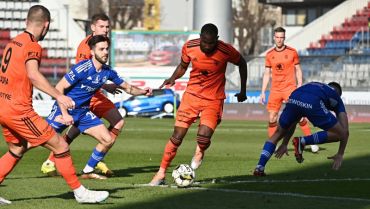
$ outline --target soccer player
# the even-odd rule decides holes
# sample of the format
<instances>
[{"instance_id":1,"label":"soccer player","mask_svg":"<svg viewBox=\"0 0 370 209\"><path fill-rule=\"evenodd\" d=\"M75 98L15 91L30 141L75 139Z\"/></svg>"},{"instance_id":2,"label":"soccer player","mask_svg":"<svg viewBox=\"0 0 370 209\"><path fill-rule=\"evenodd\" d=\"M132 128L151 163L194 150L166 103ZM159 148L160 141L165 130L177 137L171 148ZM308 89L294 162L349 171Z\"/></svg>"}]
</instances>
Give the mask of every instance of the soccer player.
<instances>
[{"instance_id":1,"label":"soccer player","mask_svg":"<svg viewBox=\"0 0 370 209\"><path fill-rule=\"evenodd\" d=\"M90 103L90 109L94 114L100 118L104 118L108 121L110 125L108 129L112 138L116 139L124 125L124 122L122 117L113 103L99 90L94 95ZM91 19L91 29L92 33L83 40L81 42L78 47L77 51L76 60L76 64L84 60L92 58L90 47L88 46L88 42L93 36L97 35L101 35L108 36L110 25L108 16L104 14L94 14ZM48 160L44 162L41 168L42 172L49 175L53 175L56 173L53 155L50 155ZM80 134L80 130L75 126L71 126L63 137L69 144ZM101 171L101 173L107 176L113 175L113 172L108 168L104 162L99 162L96 168ZM114 85L105 85L102 87L112 93L115 89ZM111 89L107 88L111 87Z\"/></svg>"},{"instance_id":2,"label":"soccer player","mask_svg":"<svg viewBox=\"0 0 370 209\"><path fill-rule=\"evenodd\" d=\"M271 77L271 85L270 94L267 105L267 109L269 113L268 136L271 137L277 127L278 114L282 104L286 102L289 96L293 90L302 85L302 71L299 63L299 59L296 50L284 44L285 36L285 28L279 27L274 30L274 37L275 47L268 52L267 53L265 61L265 71L263 75L263 80L260 98L261 103L265 105L266 99L265 92ZM308 122L305 118L302 118L299 125L305 135L310 135L311 133ZM312 152L317 152L319 149L317 145L312 145L311 148Z\"/></svg>"},{"instance_id":3,"label":"soccer player","mask_svg":"<svg viewBox=\"0 0 370 209\"><path fill-rule=\"evenodd\" d=\"M247 100L246 93L247 69L245 60L237 50L229 44L223 42L218 39L218 28L213 24L209 23L204 25L201 29L200 39L188 40L183 46L182 51L181 62L177 67L172 76L164 81L160 88L167 85L172 86L175 84L175 80L183 76L191 61L192 67L189 81L185 92L184 92L180 106L177 112L175 125L173 133L166 145L159 170L149 184L152 185L160 185L165 183L165 173L171 162L175 157L177 150L191 125L200 116L200 122L196 139L197 145L194 156L191 162L191 168L196 169L201 165L206 149L211 145L211 138L217 126L221 122L223 107L225 96L224 90L225 86L225 74L227 63L230 62L239 66L239 70L241 82L241 88L240 93L236 94L239 103Z\"/></svg>"},{"instance_id":4,"label":"soccer player","mask_svg":"<svg viewBox=\"0 0 370 209\"><path fill-rule=\"evenodd\" d=\"M33 86L55 98L57 104L63 112L63 117L66 124L72 124L73 120L71 116L66 113L67 108L74 108L74 103L71 98L62 94L50 84L42 74L38 71L41 60L42 48L37 42L43 40L48 31L50 22L50 13L48 9L40 5L35 5L29 9L26 21L26 30L10 41L6 46L1 64L0 100L2 104L0 111L0 122L5 140L7 142L9 151L0 158L0 183L4 181L5 177L9 174L26 152L30 149L38 146L42 146L50 150L54 153L56 167L74 193L77 202L82 203L95 203L103 201L110 195L105 191L92 191L85 188L78 180L72 161L68 145L62 137L56 133L52 127L41 117L35 112L32 106L32 94ZM10 204L11 202L0 197L0 204Z\"/></svg>"},{"instance_id":5,"label":"soccer player","mask_svg":"<svg viewBox=\"0 0 370 209\"><path fill-rule=\"evenodd\" d=\"M151 95L152 90L150 88L140 89L125 82L118 76L116 71L112 70L109 66L104 63L108 62L110 41L108 37L103 35L96 35L89 39L88 44L91 49L92 59L82 61L72 67L71 71L64 76L58 83L56 87L59 91L64 93L75 101L75 109L67 111L73 118L74 124L80 131L93 137L99 142L95 148L84 169L83 169L81 177L89 179L106 179L106 177L93 172L95 167L104 157L109 150L113 145L115 141L101 120L89 109L90 101L93 96L105 83L108 80L112 81L115 85L119 86L126 92L133 95ZM64 117L59 107L55 103L47 119L48 123L58 132L60 133L68 127L63 121Z\"/></svg>"},{"instance_id":6,"label":"soccer player","mask_svg":"<svg viewBox=\"0 0 370 209\"><path fill-rule=\"evenodd\" d=\"M300 87L293 91L279 119L279 126L273 135L265 143L259 161L253 174L255 176L265 176L265 167L267 162L275 151L276 146L279 141L284 138L283 142L276 151L275 157L280 158L287 153L287 145L294 132L296 125L302 117L306 117L311 121L313 125L324 130L308 136L294 137L293 142L296 159L298 163L303 163L303 157L302 155L305 145L319 144L335 142L339 141L339 148L336 154L328 158L334 161L332 168L337 171L340 168L349 135L348 120L344 104L340 97L342 93L341 87L337 82L332 82L327 85L322 83L315 82L311 82ZM335 112L335 117L330 111Z\"/></svg>"}]
</instances>

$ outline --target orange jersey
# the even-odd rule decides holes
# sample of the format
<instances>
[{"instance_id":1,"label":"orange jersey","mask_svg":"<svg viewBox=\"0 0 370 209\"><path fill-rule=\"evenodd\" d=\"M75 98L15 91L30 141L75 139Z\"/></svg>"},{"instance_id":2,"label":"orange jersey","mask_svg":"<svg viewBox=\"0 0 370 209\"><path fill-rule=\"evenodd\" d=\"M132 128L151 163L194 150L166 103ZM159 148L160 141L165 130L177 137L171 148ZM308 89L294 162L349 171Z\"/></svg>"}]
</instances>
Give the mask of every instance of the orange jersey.
<instances>
[{"instance_id":1,"label":"orange jersey","mask_svg":"<svg viewBox=\"0 0 370 209\"><path fill-rule=\"evenodd\" d=\"M286 46L285 45L285 49L281 51L277 51L275 48L270 50L266 55L266 60L265 64L266 68L271 68L272 79L271 80L271 91L287 91L291 89L295 89L297 84L296 83L296 76L295 65L299 65L299 60L298 55L296 50L290 47Z\"/></svg>"},{"instance_id":2,"label":"orange jersey","mask_svg":"<svg viewBox=\"0 0 370 209\"><path fill-rule=\"evenodd\" d=\"M33 86L27 75L26 62L29 60L35 59L40 63L41 59L42 49L35 39L33 35L27 32L25 32L18 35L7 44L4 50L4 55L1 63L0 80L0 101L2 105L0 109L0 114L6 114L15 115L23 114L32 110L32 96Z\"/></svg>"},{"instance_id":3,"label":"orange jersey","mask_svg":"<svg viewBox=\"0 0 370 209\"><path fill-rule=\"evenodd\" d=\"M190 73L190 78L187 87L186 92L190 93L197 96L201 98L210 99L225 99L225 74L227 62L232 62L230 63L236 64L240 61L241 55L234 47L229 44L225 43L219 40L217 44L217 49L211 55L207 55L201 51L200 46L200 39L193 39L195 40L190 40L185 43L182 49L182 56L181 58L183 62L192 64L192 69Z\"/></svg>"},{"instance_id":4,"label":"orange jersey","mask_svg":"<svg viewBox=\"0 0 370 209\"><path fill-rule=\"evenodd\" d=\"M90 59L92 56L90 51L90 47L88 45L88 41L91 39L92 35L88 35L84 40L83 39L79 45L77 50L76 61L75 63L77 64L79 62L83 60Z\"/></svg>"}]
</instances>

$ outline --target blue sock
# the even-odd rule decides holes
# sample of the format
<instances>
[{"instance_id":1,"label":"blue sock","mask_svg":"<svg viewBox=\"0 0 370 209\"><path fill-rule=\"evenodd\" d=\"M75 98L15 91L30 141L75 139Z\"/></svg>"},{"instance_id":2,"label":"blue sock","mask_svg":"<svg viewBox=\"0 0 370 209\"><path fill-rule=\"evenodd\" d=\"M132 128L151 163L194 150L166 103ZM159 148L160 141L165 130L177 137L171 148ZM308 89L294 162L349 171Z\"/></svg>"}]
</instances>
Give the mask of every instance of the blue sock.
<instances>
[{"instance_id":1,"label":"blue sock","mask_svg":"<svg viewBox=\"0 0 370 209\"><path fill-rule=\"evenodd\" d=\"M276 145L269 141L266 141L262 150L259 161L257 165L257 169L258 168L262 170L263 170L267 162L270 158L274 152L275 151Z\"/></svg>"},{"instance_id":2,"label":"blue sock","mask_svg":"<svg viewBox=\"0 0 370 209\"><path fill-rule=\"evenodd\" d=\"M305 145L322 144L327 142L328 136L328 135L327 131L320 131L308 136L301 137L301 142L304 146Z\"/></svg>"},{"instance_id":3,"label":"blue sock","mask_svg":"<svg viewBox=\"0 0 370 209\"><path fill-rule=\"evenodd\" d=\"M95 168L98 163L99 162L103 159L106 153L95 150L97 149L95 148L87 163L87 165L93 168Z\"/></svg>"}]
</instances>

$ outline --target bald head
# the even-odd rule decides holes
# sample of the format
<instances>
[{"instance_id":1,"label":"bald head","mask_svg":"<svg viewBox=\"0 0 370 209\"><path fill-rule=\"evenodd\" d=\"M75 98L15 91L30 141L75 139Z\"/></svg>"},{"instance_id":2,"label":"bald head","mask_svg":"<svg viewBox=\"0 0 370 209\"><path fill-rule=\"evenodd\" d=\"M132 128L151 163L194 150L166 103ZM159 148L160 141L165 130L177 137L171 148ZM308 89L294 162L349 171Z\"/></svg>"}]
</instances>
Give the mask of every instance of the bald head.
<instances>
[{"instance_id":1,"label":"bald head","mask_svg":"<svg viewBox=\"0 0 370 209\"><path fill-rule=\"evenodd\" d=\"M35 5L31 7L28 12L27 19L28 22L37 23L41 23L50 22L50 18L51 19L49 10L45 7L41 5Z\"/></svg>"}]
</instances>

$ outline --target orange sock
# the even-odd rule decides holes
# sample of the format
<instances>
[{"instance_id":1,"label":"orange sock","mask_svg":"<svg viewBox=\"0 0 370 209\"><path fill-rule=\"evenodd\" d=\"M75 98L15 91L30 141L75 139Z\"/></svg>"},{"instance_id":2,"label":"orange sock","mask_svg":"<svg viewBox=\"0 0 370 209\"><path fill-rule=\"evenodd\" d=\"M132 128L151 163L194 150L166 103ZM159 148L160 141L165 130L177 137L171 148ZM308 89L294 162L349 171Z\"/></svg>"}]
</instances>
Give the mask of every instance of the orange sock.
<instances>
[{"instance_id":1,"label":"orange sock","mask_svg":"<svg viewBox=\"0 0 370 209\"><path fill-rule=\"evenodd\" d=\"M160 167L161 168L166 170L169 166L172 161L176 155L179 145L175 145L171 140L169 140L165 147L164 153L162 159Z\"/></svg>"},{"instance_id":2,"label":"orange sock","mask_svg":"<svg viewBox=\"0 0 370 209\"><path fill-rule=\"evenodd\" d=\"M64 134L62 138L69 144L73 141L73 140L69 138L67 134ZM50 152L48 159L49 160L55 163L55 159L54 154L53 152Z\"/></svg>"},{"instance_id":3,"label":"orange sock","mask_svg":"<svg viewBox=\"0 0 370 209\"><path fill-rule=\"evenodd\" d=\"M3 155L0 159L0 183L4 180L7 175L11 172L16 165L20 158L21 157L17 156L9 151L7 153Z\"/></svg>"},{"instance_id":4,"label":"orange sock","mask_svg":"<svg viewBox=\"0 0 370 209\"><path fill-rule=\"evenodd\" d=\"M59 172L63 177L69 186L72 190L76 189L81 186L81 184L78 179L76 175L75 169L73 165L72 158L71 158L69 150L65 152L60 154L55 154L55 162L57 169Z\"/></svg>"},{"instance_id":5,"label":"orange sock","mask_svg":"<svg viewBox=\"0 0 370 209\"><path fill-rule=\"evenodd\" d=\"M268 127L268 137L271 138L271 137L275 132L277 128L277 122L272 122L274 123L269 122Z\"/></svg>"},{"instance_id":6,"label":"orange sock","mask_svg":"<svg viewBox=\"0 0 370 209\"><path fill-rule=\"evenodd\" d=\"M299 122L300 127L305 137L306 136L311 135L311 131L307 120L305 119L302 120L304 121Z\"/></svg>"}]
</instances>

